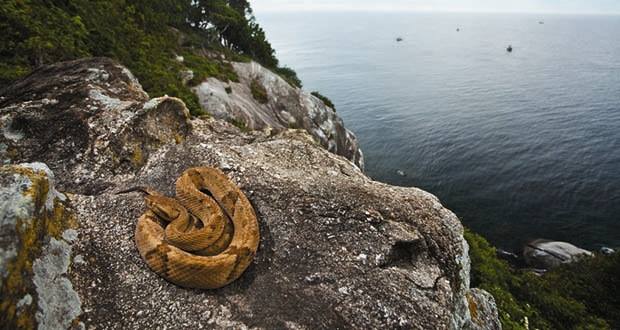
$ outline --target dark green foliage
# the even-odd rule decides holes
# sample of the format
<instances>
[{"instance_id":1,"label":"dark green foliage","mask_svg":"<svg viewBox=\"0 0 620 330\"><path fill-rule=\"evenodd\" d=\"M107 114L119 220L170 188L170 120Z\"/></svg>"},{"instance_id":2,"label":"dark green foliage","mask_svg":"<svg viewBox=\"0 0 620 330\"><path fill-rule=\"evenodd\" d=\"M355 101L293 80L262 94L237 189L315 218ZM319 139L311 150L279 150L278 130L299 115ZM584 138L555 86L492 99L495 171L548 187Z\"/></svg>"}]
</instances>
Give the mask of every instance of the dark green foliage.
<instances>
[{"instance_id":1,"label":"dark green foliage","mask_svg":"<svg viewBox=\"0 0 620 330\"><path fill-rule=\"evenodd\" d=\"M3 0L0 4L0 52L0 83L4 84L21 76L28 73L34 67L54 61L74 58L88 54L85 45L87 32L82 20L79 16L71 14L63 8L55 6L52 1L33 1Z\"/></svg>"},{"instance_id":2,"label":"dark green foliage","mask_svg":"<svg viewBox=\"0 0 620 330\"><path fill-rule=\"evenodd\" d=\"M194 78L190 81L190 85L196 85L203 81L208 77L213 77L223 81L231 81L238 82L238 77L232 66L228 63L210 59L204 56L198 55L191 52L186 52L184 55L184 64L189 68L191 68L194 74Z\"/></svg>"},{"instance_id":3,"label":"dark green foliage","mask_svg":"<svg viewBox=\"0 0 620 330\"><path fill-rule=\"evenodd\" d=\"M268 93L264 86L257 79L253 79L250 86L251 92L253 96L259 103L264 104L268 103Z\"/></svg>"},{"instance_id":4,"label":"dark green foliage","mask_svg":"<svg viewBox=\"0 0 620 330\"><path fill-rule=\"evenodd\" d=\"M166 95L182 98L192 113L197 115L202 113L197 97L190 91L190 86L198 84L207 77L213 77L225 81L239 81L232 66L215 54L224 54L225 60L246 61L253 59L276 71L278 62L262 28L257 24L248 2L244 0L174 0L3 0L0 5L0 87L22 77L41 65L88 56L104 56L113 58L129 68L137 77L151 97ZM190 69L195 77L185 86L180 78L181 73ZM296 77L293 70L284 69L289 76ZM184 62L176 61L177 54L183 56Z\"/></svg>"},{"instance_id":5,"label":"dark green foliage","mask_svg":"<svg viewBox=\"0 0 620 330\"><path fill-rule=\"evenodd\" d=\"M494 248L482 237L466 230L464 235L470 246L470 255L472 267L471 272L471 286L481 288L486 290L494 296L499 310L499 314L503 329L525 329L523 323L525 317L531 318L534 313L534 311L523 303L518 302L512 294L510 290L513 281L517 279L512 273L509 265L496 257Z\"/></svg>"},{"instance_id":6,"label":"dark green foliage","mask_svg":"<svg viewBox=\"0 0 620 330\"><path fill-rule=\"evenodd\" d=\"M576 263L566 265L546 274L542 279L545 287L550 288L557 293L562 292L569 293L571 297L582 303L590 313L604 319L615 329L620 329L620 297L617 292L620 292L620 252L610 256L604 256L598 255L594 258L588 258Z\"/></svg>"},{"instance_id":7,"label":"dark green foliage","mask_svg":"<svg viewBox=\"0 0 620 330\"><path fill-rule=\"evenodd\" d=\"M300 88L302 87L302 83L301 81L294 70L288 67L279 67L272 70L285 80L292 86Z\"/></svg>"},{"instance_id":8,"label":"dark green foliage","mask_svg":"<svg viewBox=\"0 0 620 330\"><path fill-rule=\"evenodd\" d=\"M513 269L505 262L496 257L495 250L484 238L467 230L465 236L470 246L470 254L472 265L472 286L488 290L495 298L499 309L501 321L504 329L524 329L524 317L528 318L530 328L547 329L603 329L618 328L620 324L620 300L616 293L620 287L620 253L610 257L598 256L560 267L550 271L541 277L526 271Z\"/></svg>"},{"instance_id":9,"label":"dark green foliage","mask_svg":"<svg viewBox=\"0 0 620 330\"><path fill-rule=\"evenodd\" d=\"M327 97L321 94L317 91L313 91L315 92L310 93L314 96L318 98L322 101L324 102L324 104L331 108L335 111L336 110L335 106L331 100Z\"/></svg>"},{"instance_id":10,"label":"dark green foliage","mask_svg":"<svg viewBox=\"0 0 620 330\"><path fill-rule=\"evenodd\" d=\"M234 119L229 120L230 123L238 128L243 132L249 132L250 130L246 125L244 122Z\"/></svg>"},{"instance_id":11,"label":"dark green foliage","mask_svg":"<svg viewBox=\"0 0 620 330\"><path fill-rule=\"evenodd\" d=\"M211 24L217 33L215 35L224 46L238 53L246 55L256 60L268 68L277 68L278 64L274 49L268 41L264 32L253 15L249 2L245 0L196 0L189 18L193 25L206 30Z\"/></svg>"}]
</instances>

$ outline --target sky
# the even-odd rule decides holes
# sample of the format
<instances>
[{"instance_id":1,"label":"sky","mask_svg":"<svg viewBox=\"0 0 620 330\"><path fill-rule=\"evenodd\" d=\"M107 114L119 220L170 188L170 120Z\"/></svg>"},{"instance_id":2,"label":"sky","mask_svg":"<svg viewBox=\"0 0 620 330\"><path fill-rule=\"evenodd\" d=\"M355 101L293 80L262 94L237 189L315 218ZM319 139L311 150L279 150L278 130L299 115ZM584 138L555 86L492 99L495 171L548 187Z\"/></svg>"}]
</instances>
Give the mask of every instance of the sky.
<instances>
[{"instance_id":1,"label":"sky","mask_svg":"<svg viewBox=\"0 0 620 330\"><path fill-rule=\"evenodd\" d=\"M256 0L251 2L252 6L256 12L312 10L342 10L387 11L458 11L481 12L525 12L548 13L572 13L595 14L620 14L620 0Z\"/></svg>"}]
</instances>

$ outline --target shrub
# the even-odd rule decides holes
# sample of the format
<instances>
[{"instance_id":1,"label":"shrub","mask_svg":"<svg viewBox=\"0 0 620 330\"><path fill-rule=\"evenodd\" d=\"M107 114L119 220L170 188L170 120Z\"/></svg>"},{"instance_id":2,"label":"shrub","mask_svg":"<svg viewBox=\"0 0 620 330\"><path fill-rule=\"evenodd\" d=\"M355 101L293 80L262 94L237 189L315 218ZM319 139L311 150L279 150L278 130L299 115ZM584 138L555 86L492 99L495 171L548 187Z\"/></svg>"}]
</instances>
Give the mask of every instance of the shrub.
<instances>
[{"instance_id":1,"label":"shrub","mask_svg":"<svg viewBox=\"0 0 620 330\"><path fill-rule=\"evenodd\" d=\"M314 96L320 99L325 105L329 107L333 110L336 111L335 105L333 103L329 98L321 94L317 91L313 91L315 92L310 93Z\"/></svg>"},{"instance_id":2,"label":"shrub","mask_svg":"<svg viewBox=\"0 0 620 330\"><path fill-rule=\"evenodd\" d=\"M277 68L277 59L261 27L257 24L247 1L217 0L192 1L188 0L171 1L163 0L89 0L59 1L7 0L0 3L0 87L22 77L42 65L60 61L92 56L103 56L113 58L130 69L134 73L151 97L167 95L182 98L193 115L203 114L197 98L190 90L190 85L196 85L209 76L225 81L239 81L231 65L222 59L203 56L204 50L224 54L226 58L241 61L248 61L250 57L270 67ZM179 78L181 71L193 70L194 76L187 87ZM176 55L183 55L184 61L178 63L175 59Z\"/></svg>"},{"instance_id":3,"label":"shrub","mask_svg":"<svg viewBox=\"0 0 620 330\"><path fill-rule=\"evenodd\" d=\"M232 118L234 119L230 119L229 122L230 123L236 127L240 129L240 131L244 132L248 132L251 131L243 121L239 120Z\"/></svg>"},{"instance_id":4,"label":"shrub","mask_svg":"<svg viewBox=\"0 0 620 330\"><path fill-rule=\"evenodd\" d=\"M505 262L496 257L495 250L484 238L466 230L465 235L470 247L472 286L479 287L488 291L495 297L501 320L504 329L524 329L524 319L527 317L530 328L547 329L603 329L618 328L620 324L620 300L616 294L620 286L620 253L610 257L600 256L586 259L548 271L544 276L537 276L525 270L514 269Z\"/></svg>"},{"instance_id":5,"label":"shrub","mask_svg":"<svg viewBox=\"0 0 620 330\"><path fill-rule=\"evenodd\" d=\"M194 72L194 78L188 83L191 85L197 85L209 77L213 77L225 82L230 81L238 82L239 81L238 77L231 64L220 60L211 59L204 56L195 54L190 51L183 52L184 61L183 63Z\"/></svg>"},{"instance_id":6,"label":"shrub","mask_svg":"<svg viewBox=\"0 0 620 330\"><path fill-rule=\"evenodd\" d=\"M268 103L268 92L258 79L253 79L250 85L251 92L253 96L259 103L264 104Z\"/></svg>"},{"instance_id":7,"label":"shrub","mask_svg":"<svg viewBox=\"0 0 620 330\"><path fill-rule=\"evenodd\" d=\"M302 88L302 83L300 79L298 78L297 74L293 69L286 67L272 67L271 69L277 74L290 84L291 86L295 87Z\"/></svg>"}]
</instances>

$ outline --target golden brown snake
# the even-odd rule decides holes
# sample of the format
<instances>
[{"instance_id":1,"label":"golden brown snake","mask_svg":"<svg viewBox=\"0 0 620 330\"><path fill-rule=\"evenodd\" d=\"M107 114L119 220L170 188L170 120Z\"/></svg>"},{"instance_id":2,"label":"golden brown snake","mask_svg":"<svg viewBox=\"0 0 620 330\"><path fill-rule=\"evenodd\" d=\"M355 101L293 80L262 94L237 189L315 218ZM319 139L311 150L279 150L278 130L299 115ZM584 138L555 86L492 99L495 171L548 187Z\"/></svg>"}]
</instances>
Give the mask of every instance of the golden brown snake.
<instances>
[{"instance_id":1,"label":"golden brown snake","mask_svg":"<svg viewBox=\"0 0 620 330\"><path fill-rule=\"evenodd\" d=\"M214 289L222 287L238 279L252 261L256 253L259 242L259 230L256 215L250 202L240 189L222 172L215 168L202 167L187 169L176 182L176 198L167 197L148 188L134 188L120 193L140 190L146 193L145 199L148 210L139 218L135 233L135 241L140 255L154 272L171 282L187 288Z\"/></svg>"}]
</instances>

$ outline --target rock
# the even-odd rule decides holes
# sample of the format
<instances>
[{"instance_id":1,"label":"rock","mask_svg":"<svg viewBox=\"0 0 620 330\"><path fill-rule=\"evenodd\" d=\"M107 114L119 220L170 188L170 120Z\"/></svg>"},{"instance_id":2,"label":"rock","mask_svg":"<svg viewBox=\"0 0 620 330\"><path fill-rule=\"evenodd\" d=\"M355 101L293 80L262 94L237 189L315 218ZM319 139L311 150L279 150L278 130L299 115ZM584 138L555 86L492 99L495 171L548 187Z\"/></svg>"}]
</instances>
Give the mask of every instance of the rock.
<instances>
[{"instance_id":1,"label":"rock","mask_svg":"<svg viewBox=\"0 0 620 330\"><path fill-rule=\"evenodd\" d=\"M185 70L180 72L180 77L179 77L184 85L187 85L194 77L195 76L193 71L191 70Z\"/></svg>"},{"instance_id":2,"label":"rock","mask_svg":"<svg viewBox=\"0 0 620 330\"><path fill-rule=\"evenodd\" d=\"M291 129L302 129L306 131L321 145L333 153L344 156L362 169L364 164L362 151L354 134L345 128L342 119L330 108L325 105L323 101L307 92L292 86L279 76L255 62L232 64L239 77L239 82L223 82L211 77L194 88L194 92L198 95L202 108L216 118L239 123L252 130L262 130L269 129L276 133ZM267 92L266 100L257 100L252 92L252 84L258 84Z\"/></svg>"},{"instance_id":3,"label":"rock","mask_svg":"<svg viewBox=\"0 0 620 330\"><path fill-rule=\"evenodd\" d=\"M615 253L615 250L611 248L607 247L601 247L600 249L600 253L604 255L611 255Z\"/></svg>"},{"instance_id":4,"label":"rock","mask_svg":"<svg viewBox=\"0 0 620 330\"><path fill-rule=\"evenodd\" d=\"M127 69L108 59L96 58L68 62L44 67L33 74L0 91L0 128L5 133L0 136L0 145L6 146L0 157L12 163L43 161L52 168L55 174L64 179L58 182L59 189L87 195L96 194L110 185L109 178L135 172L144 164L154 150L167 143L181 143L191 129L189 113L182 103L167 97L150 100L137 81Z\"/></svg>"},{"instance_id":5,"label":"rock","mask_svg":"<svg viewBox=\"0 0 620 330\"><path fill-rule=\"evenodd\" d=\"M66 197L55 190L53 173L44 164L34 163L0 167L0 316L0 324L8 328L33 328L37 323L40 329L58 329L67 328L78 322L78 317L82 312L80 299L68 277L72 250L72 241L77 240L75 228L77 223L73 213L67 208Z\"/></svg>"},{"instance_id":6,"label":"rock","mask_svg":"<svg viewBox=\"0 0 620 330\"><path fill-rule=\"evenodd\" d=\"M523 254L526 264L532 267L542 269L550 269L565 263L569 263L577 260L585 256L592 256L591 252L577 247L569 243L565 242L553 241L541 239L537 239L529 243L524 247Z\"/></svg>"},{"instance_id":7,"label":"rock","mask_svg":"<svg viewBox=\"0 0 620 330\"><path fill-rule=\"evenodd\" d=\"M518 255L512 252L501 249L497 248L499 249L496 249L496 256L499 258L504 260L508 262L509 264L514 266L518 264L520 260Z\"/></svg>"},{"instance_id":8,"label":"rock","mask_svg":"<svg viewBox=\"0 0 620 330\"><path fill-rule=\"evenodd\" d=\"M473 288L467 295L468 304L471 315L471 320L463 327L466 329L488 329L501 330L502 328L499 319L498 312L494 297L486 291Z\"/></svg>"},{"instance_id":9,"label":"rock","mask_svg":"<svg viewBox=\"0 0 620 330\"><path fill-rule=\"evenodd\" d=\"M76 228L63 225L33 244L47 247L34 263L34 282L48 291L24 288L9 296L12 306L28 307L36 325L63 328L71 318L73 327L137 329L146 328L288 328L292 329L343 328L494 329L498 321L491 296L469 288L469 256L460 221L435 196L415 188L394 187L370 180L352 161L321 148L305 130L285 130L275 135L257 131L245 132L219 119L189 119L182 101L172 98L147 99L140 89L129 92L123 90L135 85L126 71L109 60L94 59L60 64L38 70L23 81L0 92L2 126L24 134L16 141L1 136L10 149L10 162L45 161L56 174L55 184L70 193L68 201L75 212ZM116 195L117 191L134 186L148 186L172 196L176 179L187 167L212 166L222 168L248 196L258 215L261 239L257 257L245 273L229 286L213 291L188 290L175 286L150 271L137 252L133 239L137 218L146 208L140 194ZM32 195L23 193L23 179L7 185L6 200L22 200ZM81 99L93 89L120 102L104 103ZM90 81L88 67L106 72L108 85ZM40 129L35 132L8 122L24 117ZM23 247L9 244L2 254L11 259ZM57 125L43 125L44 121L63 114ZM57 86L51 90L30 91L38 85ZM20 239L14 230L0 236ZM72 131L65 122L76 123L80 128ZM11 207L12 214L31 214ZM52 316L63 312L63 318L45 317L45 311ZM58 102L42 104L41 96ZM13 173L0 177L13 181ZM52 223L65 224L64 216ZM130 151L139 146L139 157ZM55 197L53 205L60 205L60 197ZM472 313L472 300L478 308Z\"/></svg>"}]
</instances>

